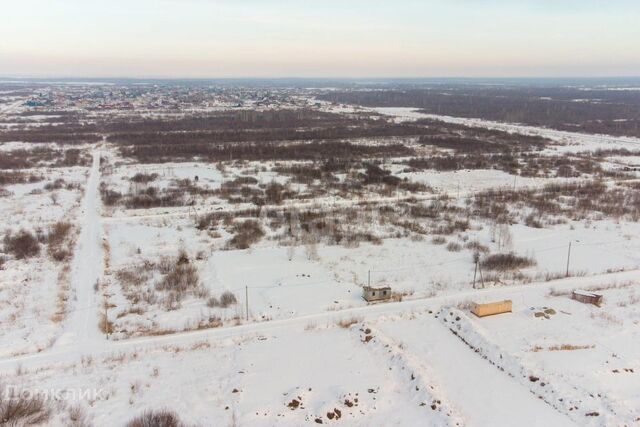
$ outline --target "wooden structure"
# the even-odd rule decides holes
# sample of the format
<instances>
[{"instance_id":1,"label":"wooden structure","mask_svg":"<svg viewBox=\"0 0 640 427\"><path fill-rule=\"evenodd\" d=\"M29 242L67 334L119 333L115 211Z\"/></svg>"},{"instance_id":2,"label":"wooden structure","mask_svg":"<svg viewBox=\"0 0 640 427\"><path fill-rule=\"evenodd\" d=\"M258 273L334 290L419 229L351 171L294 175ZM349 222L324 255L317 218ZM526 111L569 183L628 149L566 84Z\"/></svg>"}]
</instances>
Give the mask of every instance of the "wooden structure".
<instances>
[{"instance_id":1,"label":"wooden structure","mask_svg":"<svg viewBox=\"0 0 640 427\"><path fill-rule=\"evenodd\" d=\"M603 301L603 296L601 295L590 292L579 290L574 290L571 295L571 298L582 303L594 305L600 307Z\"/></svg>"},{"instance_id":2,"label":"wooden structure","mask_svg":"<svg viewBox=\"0 0 640 427\"><path fill-rule=\"evenodd\" d=\"M479 317L483 317L500 314L512 312L512 300L503 300L505 301L500 301L482 304L478 303L473 303L471 310L472 313Z\"/></svg>"},{"instance_id":3,"label":"wooden structure","mask_svg":"<svg viewBox=\"0 0 640 427\"><path fill-rule=\"evenodd\" d=\"M363 286L363 298L368 302L381 301L390 299L392 296L391 288L387 286L388 287L381 287L375 288L377 287Z\"/></svg>"}]
</instances>

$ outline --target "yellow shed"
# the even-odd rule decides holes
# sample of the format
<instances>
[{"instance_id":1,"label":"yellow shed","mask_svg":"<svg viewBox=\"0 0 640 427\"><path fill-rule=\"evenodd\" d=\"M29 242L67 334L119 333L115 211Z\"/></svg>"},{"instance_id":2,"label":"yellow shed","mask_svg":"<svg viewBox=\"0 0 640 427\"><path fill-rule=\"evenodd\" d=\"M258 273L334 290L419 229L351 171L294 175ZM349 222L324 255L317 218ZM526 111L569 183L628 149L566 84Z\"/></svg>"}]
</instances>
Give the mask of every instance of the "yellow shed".
<instances>
[{"instance_id":1,"label":"yellow shed","mask_svg":"<svg viewBox=\"0 0 640 427\"><path fill-rule=\"evenodd\" d=\"M479 317L482 317L499 314L512 312L512 300L505 300L503 301L494 302L479 304L481 303L473 303L471 310L473 314Z\"/></svg>"}]
</instances>

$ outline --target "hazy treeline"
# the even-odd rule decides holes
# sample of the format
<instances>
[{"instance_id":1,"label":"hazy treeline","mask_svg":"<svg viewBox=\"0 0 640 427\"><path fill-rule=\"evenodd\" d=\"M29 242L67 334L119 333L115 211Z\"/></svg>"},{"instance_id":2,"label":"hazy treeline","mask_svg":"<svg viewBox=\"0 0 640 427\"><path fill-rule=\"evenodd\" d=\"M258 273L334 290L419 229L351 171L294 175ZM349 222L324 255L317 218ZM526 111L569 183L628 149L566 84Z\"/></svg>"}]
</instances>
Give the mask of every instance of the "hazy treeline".
<instances>
[{"instance_id":1,"label":"hazy treeline","mask_svg":"<svg viewBox=\"0 0 640 427\"><path fill-rule=\"evenodd\" d=\"M640 136L640 91L582 90L575 88L515 88L511 87L497 88L482 88L460 87L462 88L393 90L385 91L352 91L334 92L322 95L318 98L333 102L353 104L372 107L409 107L420 108L426 113L467 117L551 127L556 129L617 135Z\"/></svg>"}]
</instances>

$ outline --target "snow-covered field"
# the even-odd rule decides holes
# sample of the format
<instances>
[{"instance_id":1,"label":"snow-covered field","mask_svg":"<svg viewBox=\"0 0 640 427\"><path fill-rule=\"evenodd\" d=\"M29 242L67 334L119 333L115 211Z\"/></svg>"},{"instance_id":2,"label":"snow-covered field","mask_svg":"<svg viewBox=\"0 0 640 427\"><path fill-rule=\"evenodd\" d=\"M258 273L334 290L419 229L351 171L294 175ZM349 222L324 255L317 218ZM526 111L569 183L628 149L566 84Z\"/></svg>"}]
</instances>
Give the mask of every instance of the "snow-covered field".
<instances>
[{"instance_id":1,"label":"snow-covered field","mask_svg":"<svg viewBox=\"0 0 640 427\"><path fill-rule=\"evenodd\" d=\"M640 224L631 212L589 211L591 204L570 194L558 195L558 211L532 219L534 208L515 197L504 205L518 211L501 224L485 213L473 196L488 190L536 195L548 185L573 185L581 179L518 176L495 169L445 171L408 169L404 162L385 159L382 165L402 183L419 190L382 191L381 186L321 188L324 182L280 172L290 166L309 166L311 162L180 162L139 164L121 155L116 144L79 145L90 166L25 168L34 178L7 176L25 181L1 186L0 209L4 253L0 267L0 387L41 392L51 413L47 425L121 425L147 410L174 410L187 425L293 426L323 424L374 426L636 425L640 419L640 308ZM585 135L469 119L427 116L409 109L378 109L374 111L404 121L430 118L553 139L540 155L574 153L611 147L637 149L639 140ZM504 300L513 300L513 313L478 319L469 310L469 303ZM612 178L597 188L631 204L637 194L637 176L618 183ZM365 285L392 287L393 301L369 304L361 296ZM522 256L522 264L506 271L482 263L491 253ZM23 230L29 232L38 251L23 256L11 247L11 237ZM603 294L602 307L582 304L568 297L577 288ZM638 156L612 156L602 160L616 166L633 166ZM14 142L0 145L4 152L28 149L28 143ZM345 183L363 170L336 173L334 182ZM288 195L282 200L269 198L274 188ZM586 209L569 213L560 209L577 205ZM65 230L60 241L55 238L56 224Z\"/></svg>"},{"instance_id":2,"label":"snow-covered field","mask_svg":"<svg viewBox=\"0 0 640 427\"><path fill-rule=\"evenodd\" d=\"M0 352L3 356L42 351L52 345L60 334L62 318L68 309L68 262L52 260L46 246L42 245L36 258L30 260L6 259L0 274ZM3 236L8 232L16 234L22 230L45 235L55 223L62 222L74 223L79 214L86 179L87 169L78 167L49 170L43 169L31 170L35 174L44 178L39 182L7 185L3 188L9 193L0 199L0 215L4 220L0 229ZM78 231L75 227L70 230L71 240ZM47 187L53 184L53 189Z\"/></svg>"}]
</instances>

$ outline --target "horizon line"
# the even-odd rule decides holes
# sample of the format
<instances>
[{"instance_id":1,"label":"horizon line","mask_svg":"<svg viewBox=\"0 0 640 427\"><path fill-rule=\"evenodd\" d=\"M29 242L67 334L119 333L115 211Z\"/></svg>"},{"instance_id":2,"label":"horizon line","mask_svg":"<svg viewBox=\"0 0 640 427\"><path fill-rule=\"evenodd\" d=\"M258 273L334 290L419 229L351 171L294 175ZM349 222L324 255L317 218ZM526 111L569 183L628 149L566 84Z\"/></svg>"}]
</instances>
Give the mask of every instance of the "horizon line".
<instances>
[{"instance_id":1,"label":"horizon line","mask_svg":"<svg viewBox=\"0 0 640 427\"><path fill-rule=\"evenodd\" d=\"M308 80L328 81L332 80L345 81L372 80L378 81L430 80L567 80L574 79L578 80L635 79L640 79L640 74L636 75L600 75L596 76L574 75L567 76L559 75L531 76L532 75L512 76L414 76L409 77L405 76L316 76L309 77L301 76L243 76L239 77L223 76L200 77L162 76L88 76L54 75L43 76L31 75L0 75L0 80L72 80L171 80L194 81L221 80L237 81L248 80L265 80L269 81L286 80L310 81Z\"/></svg>"}]
</instances>

